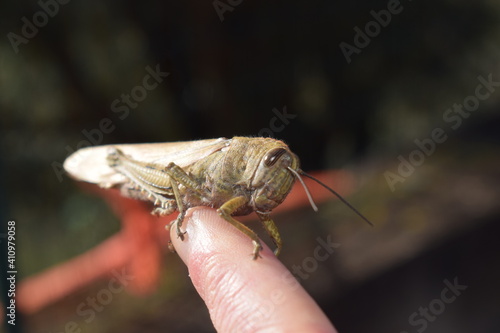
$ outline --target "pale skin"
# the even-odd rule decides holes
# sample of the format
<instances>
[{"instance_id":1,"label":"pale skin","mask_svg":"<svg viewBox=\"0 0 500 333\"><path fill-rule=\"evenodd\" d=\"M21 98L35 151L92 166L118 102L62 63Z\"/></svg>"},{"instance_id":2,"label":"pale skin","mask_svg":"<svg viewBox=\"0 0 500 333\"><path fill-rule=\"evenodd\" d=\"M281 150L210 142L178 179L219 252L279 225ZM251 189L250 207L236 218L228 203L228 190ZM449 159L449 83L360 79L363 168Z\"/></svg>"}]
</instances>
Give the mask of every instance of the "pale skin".
<instances>
[{"instance_id":1,"label":"pale skin","mask_svg":"<svg viewBox=\"0 0 500 333\"><path fill-rule=\"evenodd\" d=\"M338 332L315 302L293 277L286 267L281 263L267 246L263 242L262 260L252 260L252 245L246 236L220 217L215 208L197 207L187 211L182 227L186 232L183 241L178 237L175 228L171 228L171 241L177 253L187 266L194 286L206 304L215 328L219 332Z\"/></svg>"}]
</instances>

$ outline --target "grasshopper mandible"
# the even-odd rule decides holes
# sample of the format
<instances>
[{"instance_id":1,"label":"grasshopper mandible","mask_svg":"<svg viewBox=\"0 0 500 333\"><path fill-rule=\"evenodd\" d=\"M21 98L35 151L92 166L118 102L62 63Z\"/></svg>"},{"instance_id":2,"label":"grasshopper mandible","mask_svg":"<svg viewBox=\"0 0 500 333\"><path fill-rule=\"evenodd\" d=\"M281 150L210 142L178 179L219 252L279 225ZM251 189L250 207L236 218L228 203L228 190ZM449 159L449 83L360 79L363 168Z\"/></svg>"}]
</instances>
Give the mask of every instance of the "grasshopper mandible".
<instances>
[{"instance_id":1,"label":"grasshopper mandible","mask_svg":"<svg viewBox=\"0 0 500 333\"><path fill-rule=\"evenodd\" d=\"M248 137L234 137L184 142L141 144L124 144L90 147L81 149L69 156L64 163L65 170L75 179L97 184L103 188L119 187L123 196L154 202L152 214L167 215L179 210L179 215L170 225L176 224L176 233L183 241L185 232L180 229L188 207L207 206L217 208L219 215L250 238L253 243L253 260L257 259L262 248L260 241L255 232L237 220L233 216L246 215L254 211L276 246L275 255L279 254L282 248L282 241L276 225L270 216L271 211L284 201L296 179L300 181L304 188L314 210L318 210L301 176L301 174L318 182L336 195L367 222L371 223L339 195L334 191L300 169L299 159L284 142L270 138Z\"/></svg>"}]
</instances>

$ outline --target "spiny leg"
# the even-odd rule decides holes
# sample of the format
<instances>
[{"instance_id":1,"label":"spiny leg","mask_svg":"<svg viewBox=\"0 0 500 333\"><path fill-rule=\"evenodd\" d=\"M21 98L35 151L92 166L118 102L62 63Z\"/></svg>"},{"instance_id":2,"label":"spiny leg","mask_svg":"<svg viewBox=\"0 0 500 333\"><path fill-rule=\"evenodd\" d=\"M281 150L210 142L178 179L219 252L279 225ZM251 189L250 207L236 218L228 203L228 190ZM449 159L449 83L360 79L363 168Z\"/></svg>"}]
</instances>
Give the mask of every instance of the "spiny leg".
<instances>
[{"instance_id":1,"label":"spiny leg","mask_svg":"<svg viewBox=\"0 0 500 333\"><path fill-rule=\"evenodd\" d=\"M159 207L155 207L151 212L151 214L159 216L164 216L169 215L176 211L177 209L177 205L174 198L170 200L166 201L166 204Z\"/></svg>"},{"instance_id":2,"label":"spiny leg","mask_svg":"<svg viewBox=\"0 0 500 333\"><path fill-rule=\"evenodd\" d=\"M184 218L186 214L186 210L184 208L179 191L178 186L180 184L187 188L191 190L201 197L202 197L206 194L200 190L200 184L198 183L180 167L172 162L167 165L164 171L168 174L170 178L170 182L177 204L179 212L179 215L176 220L171 223L176 223L177 229L177 235L182 241L186 232L182 232L180 229Z\"/></svg>"},{"instance_id":3,"label":"spiny leg","mask_svg":"<svg viewBox=\"0 0 500 333\"><path fill-rule=\"evenodd\" d=\"M270 218L270 214L266 213L256 212L264 228L270 236L273 242L276 246L274 253L277 257L280 253L282 248L282 241L277 227L273 220Z\"/></svg>"},{"instance_id":4,"label":"spiny leg","mask_svg":"<svg viewBox=\"0 0 500 333\"><path fill-rule=\"evenodd\" d=\"M254 247L253 252L253 260L255 260L259 257L261 257L259 253L263 248L257 235L249 228L243 224L232 217L231 214L235 212L239 208L247 203L247 198L240 196L231 199L224 203L217 211L221 217L222 217L231 224L246 235L251 239Z\"/></svg>"},{"instance_id":5,"label":"spiny leg","mask_svg":"<svg viewBox=\"0 0 500 333\"><path fill-rule=\"evenodd\" d=\"M200 189L200 184L196 180L192 179L190 175L185 172L182 168L175 164L176 163L170 162L165 169L165 172L173 179L178 183L188 188L196 193L201 197L203 197L207 194Z\"/></svg>"},{"instance_id":6,"label":"spiny leg","mask_svg":"<svg viewBox=\"0 0 500 333\"><path fill-rule=\"evenodd\" d=\"M185 172L182 168L175 164L176 163L171 162L165 167L164 171L169 177L169 184L172 189L177 205L177 209L179 210L179 214L176 220L172 221L171 225L175 223L176 224L177 234L180 239L184 241L184 235L186 232L181 231L181 227L186 213L179 190L179 185L182 185L186 188L191 190L201 197L204 197L204 192L200 190L200 185Z\"/></svg>"},{"instance_id":7,"label":"spiny leg","mask_svg":"<svg viewBox=\"0 0 500 333\"><path fill-rule=\"evenodd\" d=\"M171 224L174 223L176 224L176 230L178 237L182 240L184 240L184 234L187 232L182 232L181 230L181 226L186 213L178 188L178 185L174 183L173 179L170 179L171 186L173 190L174 196L177 203L177 209L179 210L179 214L176 220L172 221Z\"/></svg>"},{"instance_id":8,"label":"spiny leg","mask_svg":"<svg viewBox=\"0 0 500 333\"><path fill-rule=\"evenodd\" d=\"M170 199L167 197L172 194L167 185L170 184L168 175L163 171L163 167L159 165L137 161L127 156L120 150L114 147L109 149L107 157L108 166L129 179L130 183L122 187L122 194L136 198L143 199L143 196L139 197L135 196L128 188L136 187L144 196L154 202L155 206L159 205L161 208L166 209Z\"/></svg>"}]
</instances>

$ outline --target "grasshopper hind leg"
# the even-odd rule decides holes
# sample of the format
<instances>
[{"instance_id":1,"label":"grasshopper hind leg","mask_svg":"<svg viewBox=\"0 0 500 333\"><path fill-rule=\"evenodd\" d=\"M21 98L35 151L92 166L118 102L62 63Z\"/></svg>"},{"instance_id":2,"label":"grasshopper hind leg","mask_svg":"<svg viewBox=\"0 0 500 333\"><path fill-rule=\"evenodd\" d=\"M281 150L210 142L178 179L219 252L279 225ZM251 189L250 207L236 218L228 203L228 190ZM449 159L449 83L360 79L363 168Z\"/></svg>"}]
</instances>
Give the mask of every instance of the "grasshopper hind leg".
<instances>
[{"instance_id":1,"label":"grasshopper hind leg","mask_svg":"<svg viewBox=\"0 0 500 333\"><path fill-rule=\"evenodd\" d=\"M170 230L174 224L176 227L176 232L178 237L182 240L184 240L184 234L186 234L186 231L181 231L181 226L186 214L185 210L181 211L176 219L171 221L168 225L164 227L168 230ZM163 216L172 214L176 209L176 207L172 205L171 207L164 208L160 207L156 207L151 213L155 215Z\"/></svg>"},{"instance_id":2,"label":"grasshopper hind leg","mask_svg":"<svg viewBox=\"0 0 500 333\"><path fill-rule=\"evenodd\" d=\"M182 201L182 199L179 192L178 186L172 178L171 178L170 182L171 182L172 189L174 194L175 200L177 204L177 209L179 210L179 214L176 220L172 221L171 224L176 224L176 228L177 236L182 240L184 240L184 235L187 231L181 231L181 229L182 223L186 214L186 210Z\"/></svg>"},{"instance_id":3,"label":"grasshopper hind leg","mask_svg":"<svg viewBox=\"0 0 500 333\"><path fill-rule=\"evenodd\" d=\"M176 232L178 237L182 240L184 240L184 234L186 234L186 231L182 231L181 228L182 223L186 214L186 212L184 211L179 213L178 217L174 220L170 222L170 227L175 224L176 226Z\"/></svg>"}]
</instances>

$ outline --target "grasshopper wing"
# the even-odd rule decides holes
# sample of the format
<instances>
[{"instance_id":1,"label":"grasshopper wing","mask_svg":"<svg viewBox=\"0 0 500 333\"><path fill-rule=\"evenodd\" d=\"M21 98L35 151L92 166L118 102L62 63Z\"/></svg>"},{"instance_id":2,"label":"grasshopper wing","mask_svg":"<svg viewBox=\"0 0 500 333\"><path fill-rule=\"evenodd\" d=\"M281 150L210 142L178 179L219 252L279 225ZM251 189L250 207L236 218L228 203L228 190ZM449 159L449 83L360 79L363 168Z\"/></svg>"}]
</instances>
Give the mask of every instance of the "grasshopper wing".
<instances>
[{"instance_id":1,"label":"grasshopper wing","mask_svg":"<svg viewBox=\"0 0 500 333\"><path fill-rule=\"evenodd\" d=\"M167 166L169 162L173 162L182 168L208 156L217 151L221 150L230 144L231 139L222 138L205 140L163 143L131 144L108 145L84 148L77 151L68 157L64 163L64 169L74 178L81 181L98 184L103 187L109 187L128 182L128 179L123 175L117 172L108 165L107 158L110 148L118 148L126 155L137 161Z\"/></svg>"}]
</instances>

